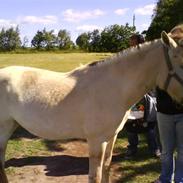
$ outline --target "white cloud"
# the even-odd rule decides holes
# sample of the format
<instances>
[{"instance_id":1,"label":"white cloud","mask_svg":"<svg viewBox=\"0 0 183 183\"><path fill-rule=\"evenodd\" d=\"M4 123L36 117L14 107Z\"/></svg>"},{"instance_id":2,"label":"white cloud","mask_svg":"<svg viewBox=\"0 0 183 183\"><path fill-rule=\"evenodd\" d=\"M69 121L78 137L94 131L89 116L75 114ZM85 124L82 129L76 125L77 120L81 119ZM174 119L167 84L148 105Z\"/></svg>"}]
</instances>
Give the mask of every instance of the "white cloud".
<instances>
[{"instance_id":1,"label":"white cloud","mask_svg":"<svg viewBox=\"0 0 183 183\"><path fill-rule=\"evenodd\" d=\"M37 16L31 16L19 17L17 21L21 24L42 24L46 25L51 24L56 24L58 22L58 18L56 16L48 15L46 16L39 17Z\"/></svg>"},{"instance_id":2,"label":"white cloud","mask_svg":"<svg viewBox=\"0 0 183 183\"><path fill-rule=\"evenodd\" d=\"M134 13L140 15L152 15L153 13L153 11L156 6L155 4L151 4L147 5L143 7L138 8L134 10Z\"/></svg>"},{"instance_id":3,"label":"white cloud","mask_svg":"<svg viewBox=\"0 0 183 183\"><path fill-rule=\"evenodd\" d=\"M2 19L0 19L0 28L6 28L15 27L18 25L16 23L10 20Z\"/></svg>"},{"instance_id":4,"label":"white cloud","mask_svg":"<svg viewBox=\"0 0 183 183\"><path fill-rule=\"evenodd\" d=\"M64 20L70 22L79 22L83 20L91 19L99 17L104 15L105 13L105 12L99 9L97 9L89 11L77 11L72 9L68 9L63 12Z\"/></svg>"},{"instance_id":5,"label":"white cloud","mask_svg":"<svg viewBox=\"0 0 183 183\"><path fill-rule=\"evenodd\" d=\"M26 24L42 24L46 25L51 24L55 24L59 21L58 20L56 16L48 16L50 15L41 17L34 16L30 16L18 17L14 20L2 19L0 19L0 28L5 28L16 27L17 25Z\"/></svg>"},{"instance_id":6,"label":"white cloud","mask_svg":"<svg viewBox=\"0 0 183 183\"><path fill-rule=\"evenodd\" d=\"M114 11L114 13L121 16L126 14L129 9L130 8L125 8L121 9L118 9Z\"/></svg>"},{"instance_id":7,"label":"white cloud","mask_svg":"<svg viewBox=\"0 0 183 183\"><path fill-rule=\"evenodd\" d=\"M96 29L101 30L102 30L102 27L100 27L96 25L84 25L76 27L76 30L79 31L84 31L82 32L88 31L92 31Z\"/></svg>"}]
</instances>

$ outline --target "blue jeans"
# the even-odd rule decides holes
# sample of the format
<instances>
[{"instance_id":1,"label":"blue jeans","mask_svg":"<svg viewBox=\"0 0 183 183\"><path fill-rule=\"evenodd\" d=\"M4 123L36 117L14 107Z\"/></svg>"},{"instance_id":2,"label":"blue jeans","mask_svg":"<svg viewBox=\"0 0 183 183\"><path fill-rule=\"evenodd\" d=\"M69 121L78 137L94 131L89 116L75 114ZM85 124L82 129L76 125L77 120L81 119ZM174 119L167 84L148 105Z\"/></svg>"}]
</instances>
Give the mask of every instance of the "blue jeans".
<instances>
[{"instance_id":1,"label":"blue jeans","mask_svg":"<svg viewBox=\"0 0 183 183\"><path fill-rule=\"evenodd\" d=\"M171 182L173 178L173 173L174 175L174 179L175 183L183 183L183 114L170 115L159 113L157 115L159 131L160 135L160 139L162 147L161 160L161 170L160 179L162 183L169 183ZM176 147L177 153L177 157L175 162L174 160L174 151Z\"/></svg>"}]
</instances>

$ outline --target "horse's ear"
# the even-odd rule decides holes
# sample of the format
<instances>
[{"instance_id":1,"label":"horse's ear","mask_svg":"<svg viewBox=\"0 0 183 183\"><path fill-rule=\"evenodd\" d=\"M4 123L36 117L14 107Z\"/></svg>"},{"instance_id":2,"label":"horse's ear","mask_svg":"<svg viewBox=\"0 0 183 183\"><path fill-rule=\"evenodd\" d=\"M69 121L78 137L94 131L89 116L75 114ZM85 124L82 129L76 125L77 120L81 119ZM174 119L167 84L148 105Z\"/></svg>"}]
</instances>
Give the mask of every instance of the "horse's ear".
<instances>
[{"instance_id":1,"label":"horse's ear","mask_svg":"<svg viewBox=\"0 0 183 183\"><path fill-rule=\"evenodd\" d=\"M162 31L161 36L162 41L165 46L170 47L171 47L175 48L177 45L175 41L164 31Z\"/></svg>"}]
</instances>

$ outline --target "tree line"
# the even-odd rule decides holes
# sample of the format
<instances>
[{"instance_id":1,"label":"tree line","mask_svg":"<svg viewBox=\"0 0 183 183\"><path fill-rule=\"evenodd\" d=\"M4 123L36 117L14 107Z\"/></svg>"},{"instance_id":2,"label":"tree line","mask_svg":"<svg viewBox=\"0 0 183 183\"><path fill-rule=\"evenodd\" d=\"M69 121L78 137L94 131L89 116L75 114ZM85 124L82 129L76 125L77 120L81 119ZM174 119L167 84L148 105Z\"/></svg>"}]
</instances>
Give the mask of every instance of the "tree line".
<instances>
[{"instance_id":1,"label":"tree line","mask_svg":"<svg viewBox=\"0 0 183 183\"><path fill-rule=\"evenodd\" d=\"M53 30L49 31L45 28L42 30L38 30L34 36L31 41L31 48L38 50L65 50L72 49L78 47L84 51L97 52L115 52L119 51L128 47L128 40L129 38L135 30L135 27L132 27L127 24L125 26L116 24L107 27L101 31L97 29L93 31L83 33L78 36L76 40L76 46L71 39L70 35L68 31L64 29L58 31L58 34L54 34ZM20 32L18 27L14 28L10 28L6 30L3 28L0 32L0 51L11 51L22 48L25 49L28 43L28 39L24 36L22 43L20 37Z\"/></svg>"},{"instance_id":2,"label":"tree line","mask_svg":"<svg viewBox=\"0 0 183 183\"><path fill-rule=\"evenodd\" d=\"M56 34L55 35L53 30L49 31L45 30L47 29L45 27L42 31L38 30L37 32L31 41L31 46L33 49L40 50L52 50L57 48L58 49L68 49L72 47L74 47L74 43L72 42L68 31L64 29L59 31L57 35ZM23 49L25 49L27 46L28 48L28 38L26 37L23 38L23 41L21 41L19 28L18 27L14 28L12 27L10 28L5 30L4 28L1 29L0 34L0 51L11 51L22 48Z\"/></svg>"},{"instance_id":3,"label":"tree line","mask_svg":"<svg viewBox=\"0 0 183 183\"><path fill-rule=\"evenodd\" d=\"M41 50L63 50L79 48L85 51L96 52L116 52L124 49L128 47L129 38L132 34L136 32L136 27L131 26L127 23L126 25L118 25L116 24L105 27L102 31L97 29L93 31L83 33L78 36L75 44L71 39L70 34L67 30L63 29L59 30L56 35L53 30L48 31L45 27L43 30L38 30L35 35L32 39L30 43L32 49ZM161 30L165 30L168 32L177 24L183 23L183 0L158 0L157 4L152 17L152 21L147 31L143 31L146 35L146 40L151 40L160 37ZM28 42L27 36L26 38L25 36L21 42L20 35L19 27L6 29L2 28L0 31L0 51L11 51L22 48L23 49L27 48Z\"/></svg>"},{"instance_id":4,"label":"tree line","mask_svg":"<svg viewBox=\"0 0 183 183\"><path fill-rule=\"evenodd\" d=\"M84 33L78 36L78 37L76 40L76 44L82 49L87 51L98 52L116 52L124 49L128 47L129 47L129 39L131 35L135 32L135 27L131 26L130 27L127 23L125 26L121 25L114 24L103 29L101 32L97 29L91 32Z\"/></svg>"}]
</instances>

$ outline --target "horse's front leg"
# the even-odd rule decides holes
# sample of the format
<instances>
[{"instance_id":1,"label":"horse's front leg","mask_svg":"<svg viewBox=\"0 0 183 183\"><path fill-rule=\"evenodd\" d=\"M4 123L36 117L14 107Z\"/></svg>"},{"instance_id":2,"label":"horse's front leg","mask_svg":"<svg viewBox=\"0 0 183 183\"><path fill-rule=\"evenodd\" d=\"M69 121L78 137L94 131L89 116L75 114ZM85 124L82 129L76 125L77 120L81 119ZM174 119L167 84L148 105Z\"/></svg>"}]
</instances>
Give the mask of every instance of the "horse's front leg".
<instances>
[{"instance_id":1,"label":"horse's front leg","mask_svg":"<svg viewBox=\"0 0 183 183\"><path fill-rule=\"evenodd\" d=\"M117 136L116 134L108 143L106 149L104 160L102 172L102 183L110 183L110 174L109 176L111 162L112 158L113 150L114 146Z\"/></svg>"},{"instance_id":2,"label":"horse's front leg","mask_svg":"<svg viewBox=\"0 0 183 183\"><path fill-rule=\"evenodd\" d=\"M88 139L89 151L89 183L101 183L102 179L102 172L103 164L105 153L107 143L105 142L99 142L99 140L95 139Z\"/></svg>"},{"instance_id":3,"label":"horse's front leg","mask_svg":"<svg viewBox=\"0 0 183 183\"><path fill-rule=\"evenodd\" d=\"M3 162L0 161L0 183L8 183L8 181L4 168Z\"/></svg>"}]
</instances>

